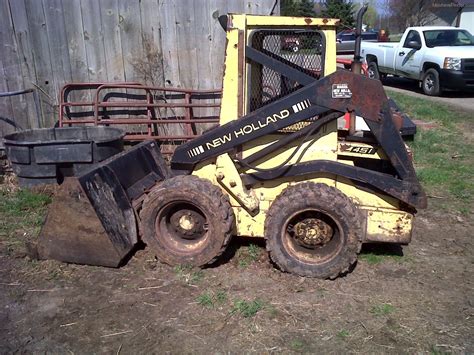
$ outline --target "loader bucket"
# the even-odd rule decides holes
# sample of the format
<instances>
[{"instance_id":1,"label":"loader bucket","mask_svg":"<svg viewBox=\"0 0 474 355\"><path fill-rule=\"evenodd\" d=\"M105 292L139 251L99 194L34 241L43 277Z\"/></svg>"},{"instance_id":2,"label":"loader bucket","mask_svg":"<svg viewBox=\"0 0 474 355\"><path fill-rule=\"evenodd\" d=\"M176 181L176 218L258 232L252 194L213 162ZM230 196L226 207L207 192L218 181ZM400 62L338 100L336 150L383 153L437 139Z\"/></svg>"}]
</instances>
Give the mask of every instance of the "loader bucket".
<instances>
[{"instance_id":1,"label":"loader bucket","mask_svg":"<svg viewBox=\"0 0 474 355\"><path fill-rule=\"evenodd\" d=\"M110 158L78 176L67 178L57 192L49 209L47 217L40 233L37 248L37 254L40 259L54 259L72 263L118 267L133 249L138 240L137 223L134 206L146 192L157 183L172 176L162 157L157 144L151 140L140 144L127 151Z\"/></svg>"}]
</instances>

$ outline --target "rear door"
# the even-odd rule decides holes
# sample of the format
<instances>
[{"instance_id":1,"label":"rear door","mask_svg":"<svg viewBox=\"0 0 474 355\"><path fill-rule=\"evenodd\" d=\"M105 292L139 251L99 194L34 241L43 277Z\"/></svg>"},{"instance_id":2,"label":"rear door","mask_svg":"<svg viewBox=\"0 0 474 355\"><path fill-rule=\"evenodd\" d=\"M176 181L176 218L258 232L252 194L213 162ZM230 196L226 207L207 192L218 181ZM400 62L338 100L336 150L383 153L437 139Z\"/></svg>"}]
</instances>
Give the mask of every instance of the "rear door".
<instances>
[{"instance_id":1,"label":"rear door","mask_svg":"<svg viewBox=\"0 0 474 355\"><path fill-rule=\"evenodd\" d=\"M339 36L336 47L338 53L350 53L354 52L355 46L355 34L353 33L344 33Z\"/></svg>"},{"instance_id":2,"label":"rear door","mask_svg":"<svg viewBox=\"0 0 474 355\"><path fill-rule=\"evenodd\" d=\"M420 79L420 75L422 67L422 63L423 55L425 47L424 42L420 33L416 30L410 30L406 37L401 45L395 53L395 70L396 74L405 77L416 79ZM407 47L410 41L415 41L419 42L423 46L419 50Z\"/></svg>"}]
</instances>

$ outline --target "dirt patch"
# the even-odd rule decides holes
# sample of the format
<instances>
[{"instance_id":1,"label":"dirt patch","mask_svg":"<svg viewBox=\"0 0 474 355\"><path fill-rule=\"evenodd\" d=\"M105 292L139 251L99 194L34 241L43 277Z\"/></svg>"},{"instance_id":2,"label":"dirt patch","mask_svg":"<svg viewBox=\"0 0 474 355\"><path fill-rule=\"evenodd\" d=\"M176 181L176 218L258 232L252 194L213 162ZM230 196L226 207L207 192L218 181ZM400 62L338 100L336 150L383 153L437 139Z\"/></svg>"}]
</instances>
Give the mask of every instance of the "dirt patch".
<instances>
[{"instance_id":1,"label":"dirt patch","mask_svg":"<svg viewBox=\"0 0 474 355\"><path fill-rule=\"evenodd\" d=\"M439 127L439 124L435 122L428 122L420 120L413 120L413 121L419 129L428 130L435 129Z\"/></svg>"},{"instance_id":2,"label":"dirt patch","mask_svg":"<svg viewBox=\"0 0 474 355\"><path fill-rule=\"evenodd\" d=\"M467 121L469 122L464 122L461 126L462 131L463 135L467 141L467 142L472 144L474 141L474 121Z\"/></svg>"},{"instance_id":3,"label":"dirt patch","mask_svg":"<svg viewBox=\"0 0 474 355\"><path fill-rule=\"evenodd\" d=\"M280 272L271 265L261 244L250 245L248 240L234 239L224 261L215 267L199 270L184 267L172 268L158 263L150 252L141 249L124 267L117 269L63 264L52 261L36 261L2 252L0 256L0 352L115 353L243 353L337 353L360 352L366 353L405 352L412 353L473 352L473 282L472 278L473 246L472 234L474 217L470 214L459 220L458 216L438 212L440 207L418 214L412 245L397 250L376 246L366 247L355 269L347 276L331 281L302 278Z\"/></svg>"}]
</instances>

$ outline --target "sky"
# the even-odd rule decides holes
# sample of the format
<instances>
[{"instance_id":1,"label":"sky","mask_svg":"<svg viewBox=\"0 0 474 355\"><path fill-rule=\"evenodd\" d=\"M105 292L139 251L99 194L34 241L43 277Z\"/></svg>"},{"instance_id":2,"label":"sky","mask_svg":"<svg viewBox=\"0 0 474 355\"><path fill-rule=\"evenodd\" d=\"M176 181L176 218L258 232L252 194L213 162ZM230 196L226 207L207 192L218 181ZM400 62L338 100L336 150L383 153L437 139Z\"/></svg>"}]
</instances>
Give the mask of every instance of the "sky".
<instances>
[{"instance_id":1,"label":"sky","mask_svg":"<svg viewBox=\"0 0 474 355\"><path fill-rule=\"evenodd\" d=\"M375 2L377 6L377 12L380 14L384 14L387 12L386 9L386 0L375 0ZM358 4L362 4L365 2L369 2L366 0L353 0L353 3Z\"/></svg>"},{"instance_id":2,"label":"sky","mask_svg":"<svg viewBox=\"0 0 474 355\"><path fill-rule=\"evenodd\" d=\"M377 5L377 7L378 13L383 14L387 12L386 4L387 0L374 0ZM465 5L467 4L474 5L474 0L450 0L454 3ZM365 2L369 2L366 0L352 0L354 4L355 3L363 4ZM447 2L446 0L439 0L437 1L442 3ZM436 3L436 0L433 0L434 3ZM399 0L402 1L404 0Z\"/></svg>"}]
</instances>

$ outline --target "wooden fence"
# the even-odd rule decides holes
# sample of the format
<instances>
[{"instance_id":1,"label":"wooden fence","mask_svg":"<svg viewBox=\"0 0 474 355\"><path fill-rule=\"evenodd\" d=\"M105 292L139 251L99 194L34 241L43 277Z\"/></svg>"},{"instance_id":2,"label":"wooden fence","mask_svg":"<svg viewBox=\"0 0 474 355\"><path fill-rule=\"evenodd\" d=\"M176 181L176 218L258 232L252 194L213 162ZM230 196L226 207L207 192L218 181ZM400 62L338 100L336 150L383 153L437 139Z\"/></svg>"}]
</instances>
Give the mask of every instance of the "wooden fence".
<instances>
[{"instance_id":1,"label":"wooden fence","mask_svg":"<svg viewBox=\"0 0 474 355\"><path fill-rule=\"evenodd\" d=\"M15 130L1 118L10 119L22 128L51 127L57 121L59 93L61 87L68 82L111 82L136 81L161 86L201 89L221 88L222 73L225 47L225 34L217 20L220 15L230 12L238 13L269 14L276 0L60 0L0 0L0 40L2 44L0 55L0 93L35 88L40 103L36 106L33 93L5 98L0 96L0 138Z\"/></svg>"}]
</instances>

